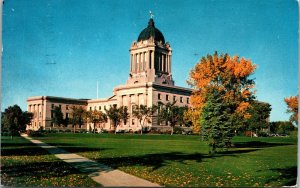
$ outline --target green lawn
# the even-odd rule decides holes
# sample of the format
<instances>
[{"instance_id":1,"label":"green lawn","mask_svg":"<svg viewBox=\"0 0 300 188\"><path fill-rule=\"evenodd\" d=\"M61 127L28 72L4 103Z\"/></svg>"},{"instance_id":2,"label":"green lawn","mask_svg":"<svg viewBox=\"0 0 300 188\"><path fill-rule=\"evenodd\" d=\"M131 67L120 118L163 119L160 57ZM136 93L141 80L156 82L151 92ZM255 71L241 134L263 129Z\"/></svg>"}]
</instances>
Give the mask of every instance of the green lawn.
<instances>
[{"instance_id":1,"label":"green lawn","mask_svg":"<svg viewBox=\"0 0 300 188\"><path fill-rule=\"evenodd\" d=\"M232 140L237 147L212 157L208 155L208 149L205 143L201 141L200 136L166 135L125 135L121 134L117 135L109 134L64 134L50 134L46 137L40 137L39 139L50 144L57 145L62 148L67 150L95 160L126 172L165 186L254 186L271 186L294 185L296 181L297 171L297 137L292 137L255 138L237 137Z\"/></svg>"},{"instance_id":2,"label":"green lawn","mask_svg":"<svg viewBox=\"0 0 300 188\"><path fill-rule=\"evenodd\" d=\"M8 186L15 186L46 187L90 187L101 186L92 180L86 175L79 172L75 169L71 167L66 163L58 159L54 156L49 154L44 150L38 147L31 143L27 140L21 137L14 137L12 141L9 137L1 136L1 185Z\"/></svg>"}]
</instances>

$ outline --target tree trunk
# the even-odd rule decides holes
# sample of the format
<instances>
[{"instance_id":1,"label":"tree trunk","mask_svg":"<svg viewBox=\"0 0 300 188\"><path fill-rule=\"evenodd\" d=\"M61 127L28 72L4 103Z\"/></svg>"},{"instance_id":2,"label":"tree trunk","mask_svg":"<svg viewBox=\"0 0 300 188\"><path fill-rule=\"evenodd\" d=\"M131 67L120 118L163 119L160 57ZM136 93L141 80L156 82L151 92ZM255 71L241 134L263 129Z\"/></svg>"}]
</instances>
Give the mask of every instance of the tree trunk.
<instances>
[{"instance_id":1,"label":"tree trunk","mask_svg":"<svg viewBox=\"0 0 300 188\"><path fill-rule=\"evenodd\" d=\"M143 133L143 127L141 122L140 120L141 130L141 136Z\"/></svg>"},{"instance_id":2,"label":"tree trunk","mask_svg":"<svg viewBox=\"0 0 300 188\"><path fill-rule=\"evenodd\" d=\"M94 128L93 132L95 135L95 122L94 124Z\"/></svg>"},{"instance_id":3,"label":"tree trunk","mask_svg":"<svg viewBox=\"0 0 300 188\"><path fill-rule=\"evenodd\" d=\"M172 125L171 134L172 135L173 135L174 127Z\"/></svg>"}]
</instances>

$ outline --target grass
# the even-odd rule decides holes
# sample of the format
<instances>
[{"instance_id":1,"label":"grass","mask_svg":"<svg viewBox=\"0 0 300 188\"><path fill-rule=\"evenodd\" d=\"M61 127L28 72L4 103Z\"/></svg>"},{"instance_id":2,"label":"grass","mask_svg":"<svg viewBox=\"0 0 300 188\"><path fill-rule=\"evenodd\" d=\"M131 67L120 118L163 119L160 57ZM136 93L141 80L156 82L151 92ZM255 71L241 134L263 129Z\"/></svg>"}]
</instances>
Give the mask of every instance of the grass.
<instances>
[{"instance_id":1,"label":"grass","mask_svg":"<svg viewBox=\"0 0 300 188\"><path fill-rule=\"evenodd\" d=\"M94 187L101 186L92 180L86 175L81 173L75 169L71 167L66 163L58 159L53 155L49 154L44 150L38 147L31 143L27 140L21 137L14 137L12 141L9 137L1 136L1 185L7 186L38 187Z\"/></svg>"},{"instance_id":2,"label":"grass","mask_svg":"<svg viewBox=\"0 0 300 188\"><path fill-rule=\"evenodd\" d=\"M206 186L210 187L215 186L272 186L293 185L296 183L297 171L297 137L286 137L258 138L236 137L233 140L236 147L226 152L220 153L213 156L208 155L208 149L206 144L202 142L199 136L169 135L124 135L102 134L74 134L49 134L48 137L43 137L37 138L43 141L89 158L134 175L165 186L194 186L199 187Z\"/></svg>"}]
</instances>

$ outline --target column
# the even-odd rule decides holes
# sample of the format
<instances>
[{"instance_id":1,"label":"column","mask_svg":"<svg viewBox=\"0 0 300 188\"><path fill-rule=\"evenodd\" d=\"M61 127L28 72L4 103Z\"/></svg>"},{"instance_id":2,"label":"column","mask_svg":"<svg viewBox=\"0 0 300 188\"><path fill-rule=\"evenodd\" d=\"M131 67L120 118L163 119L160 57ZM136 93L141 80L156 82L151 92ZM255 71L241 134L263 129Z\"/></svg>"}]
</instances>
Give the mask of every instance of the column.
<instances>
[{"instance_id":1,"label":"column","mask_svg":"<svg viewBox=\"0 0 300 188\"><path fill-rule=\"evenodd\" d=\"M133 56L134 55L130 54L130 72L132 72L132 66Z\"/></svg>"},{"instance_id":2,"label":"column","mask_svg":"<svg viewBox=\"0 0 300 188\"><path fill-rule=\"evenodd\" d=\"M171 55L169 55L169 73L171 73L171 62L172 64L171 59Z\"/></svg>"},{"instance_id":3,"label":"column","mask_svg":"<svg viewBox=\"0 0 300 188\"><path fill-rule=\"evenodd\" d=\"M136 64L136 55L134 54L132 54L133 58L132 65L132 72L135 72Z\"/></svg>"},{"instance_id":4,"label":"column","mask_svg":"<svg viewBox=\"0 0 300 188\"><path fill-rule=\"evenodd\" d=\"M169 61L169 55L166 55L167 65L167 72L169 73L170 72Z\"/></svg>"},{"instance_id":5,"label":"column","mask_svg":"<svg viewBox=\"0 0 300 188\"><path fill-rule=\"evenodd\" d=\"M158 61L158 70L161 71L161 58L159 53L157 53Z\"/></svg>"},{"instance_id":6,"label":"column","mask_svg":"<svg viewBox=\"0 0 300 188\"><path fill-rule=\"evenodd\" d=\"M151 61L150 59L151 64L151 68L154 69L155 69L154 64L154 51L151 51Z\"/></svg>"},{"instance_id":7,"label":"column","mask_svg":"<svg viewBox=\"0 0 300 188\"><path fill-rule=\"evenodd\" d=\"M143 71L144 67L143 66L143 53L141 51L140 56L140 72Z\"/></svg>"},{"instance_id":8,"label":"column","mask_svg":"<svg viewBox=\"0 0 300 188\"><path fill-rule=\"evenodd\" d=\"M146 67L148 69L152 68L151 67L151 63L150 59L151 55L150 57L150 51L146 52L147 55L146 56L146 61L147 59L146 64L147 64Z\"/></svg>"},{"instance_id":9,"label":"column","mask_svg":"<svg viewBox=\"0 0 300 188\"><path fill-rule=\"evenodd\" d=\"M140 64L139 65L140 58L139 57L139 53L137 53L137 61L136 72L139 72Z\"/></svg>"},{"instance_id":10,"label":"column","mask_svg":"<svg viewBox=\"0 0 300 188\"><path fill-rule=\"evenodd\" d=\"M146 52L143 52L143 63L144 71L147 70L147 65L146 56Z\"/></svg>"},{"instance_id":11,"label":"column","mask_svg":"<svg viewBox=\"0 0 300 188\"><path fill-rule=\"evenodd\" d=\"M166 58L165 60L166 56L165 54L162 55L163 63L163 72L167 72L166 69Z\"/></svg>"}]
</instances>

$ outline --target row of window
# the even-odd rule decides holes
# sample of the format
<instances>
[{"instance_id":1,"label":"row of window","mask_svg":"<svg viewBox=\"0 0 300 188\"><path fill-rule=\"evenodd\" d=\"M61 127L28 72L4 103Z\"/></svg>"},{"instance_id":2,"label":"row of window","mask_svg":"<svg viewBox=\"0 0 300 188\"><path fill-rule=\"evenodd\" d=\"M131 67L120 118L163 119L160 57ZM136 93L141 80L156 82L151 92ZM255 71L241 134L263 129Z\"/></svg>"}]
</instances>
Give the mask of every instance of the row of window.
<instances>
[{"instance_id":1,"label":"row of window","mask_svg":"<svg viewBox=\"0 0 300 188\"><path fill-rule=\"evenodd\" d=\"M66 119L70 118L69 117L69 113L66 113L65 116ZM53 111L51 111L51 118L55 117L54 116Z\"/></svg>"},{"instance_id":2,"label":"row of window","mask_svg":"<svg viewBox=\"0 0 300 188\"><path fill-rule=\"evenodd\" d=\"M102 110L102 107L100 106L98 106L98 110ZM97 106L94 106L94 110L97 110ZM106 110L106 106L104 104L104 110ZM92 111L93 110L91 106L89 110Z\"/></svg>"},{"instance_id":3,"label":"row of window","mask_svg":"<svg viewBox=\"0 0 300 188\"><path fill-rule=\"evenodd\" d=\"M170 101L169 95L167 94L166 93L165 99L166 101ZM162 96L159 92L158 95L158 100L162 100ZM182 103L183 103L183 98L181 95L179 98L179 102ZM189 97L186 98L186 103L189 104ZM176 101L177 100L175 95L174 97L173 95L173 101Z\"/></svg>"},{"instance_id":4,"label":"row of window","mask_svg":"<svg viewBox=\"0 0 300 188\"><path fill-rule=\"evenodd\" d=\"M54 109L55 105L56 104L51 104L51 108ZM69 105L66 105L66 110L69 110ZM60 103L58 107L61 108L61 104Z\"/></svg>"},{"instance_id":5,"label":"row of window","mask_svg":"<svg viewBox=\"0 0 300 188\"><path fill-rule=\"evenodd\" d=\"M101 110L102 108L102 106L99 106L98 105L98 110ZM89 111L90 110L91 112L93 109L90 105ZM95 110L97 110L97 106L94 106L94 111ZM106 108L107 110L106 105L103 106L104 108L103 109L106 110ZM117 107L117 104L113 104L114 107ZM110 106L111 106L111 105L110 104Z\"/></svg>"}]
</instances>

